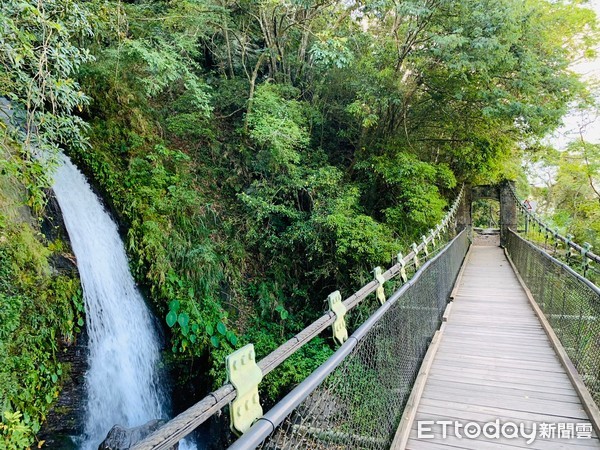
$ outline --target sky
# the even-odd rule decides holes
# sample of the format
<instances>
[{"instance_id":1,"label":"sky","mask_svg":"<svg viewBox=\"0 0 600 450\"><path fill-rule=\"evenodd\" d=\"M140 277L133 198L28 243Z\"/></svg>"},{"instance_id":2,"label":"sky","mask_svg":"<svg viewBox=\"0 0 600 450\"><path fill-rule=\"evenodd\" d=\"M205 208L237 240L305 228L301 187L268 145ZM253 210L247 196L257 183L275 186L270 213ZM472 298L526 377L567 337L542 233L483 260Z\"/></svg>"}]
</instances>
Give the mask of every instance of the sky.
<instances>
[{"instance_id":1,"label":"sky","mask_svg":"<svg viewBox=\"0 0 600 450\"><path fill-rule=\"evenodd\" d=\"M560 150L565 150L569 143L582 138L589 143L600 144L600 110L594 110L581 111L573 109L563 118L564 125L557 130L553 135L547 137L548 144ZM526 161L524 167L531 185L539 187L548 186L554 183L557 172L557 168L553 166L547 166L540 162L534 163ZM597 58L590 60L586 60L572 66L573 70L581 74L584 80L598 83L598 101L600 105L600 45L597 46ZM595 11L600 23L600 0L590 0L586 5Z\"/></svg>"},{"instance_id":2,"label":"sky","mask_svg":"<svg viewBox=\"0 0 600 450\"><path fill-rule=\"evenodd\" d=\"M556 147L562 149L566 148L567 144L572 141L580 138L580 129L585 140L592 143L600 143L600 111L580 111L572 110L567 116L563 118L564 126L562 127L550 137L550 142ZM585 80L600 82L600 44L597 48L597 57L593 60L584 61L573 66L572 69L581 74ZM587 6L595 10L600 21L600 0L589 0ZM598 99L600 102L600 91Z\"/></svg>"}]
</instances>

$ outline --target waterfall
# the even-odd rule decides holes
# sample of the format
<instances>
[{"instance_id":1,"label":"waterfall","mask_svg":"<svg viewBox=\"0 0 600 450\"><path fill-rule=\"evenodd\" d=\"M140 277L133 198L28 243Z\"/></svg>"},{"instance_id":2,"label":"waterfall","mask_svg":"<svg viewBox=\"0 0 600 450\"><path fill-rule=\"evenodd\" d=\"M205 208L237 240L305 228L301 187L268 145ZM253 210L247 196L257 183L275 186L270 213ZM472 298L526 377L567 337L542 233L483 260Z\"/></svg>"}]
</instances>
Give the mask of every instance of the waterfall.
<instances>
[{"instance_id":1,"label":"waterfall","mask_svg":"<svg viewBox=\"0 0 600 450\"><path fill-rule=\"evenodd\" d=\"M65 155L60 155L53 188L58 201L76 258L82 284L86 315L86 325L89 338L88 360L89 366L85 381L87 395L84 435L81 440L81 450L95 450L113 425L118 424L127 427L139 426L152 419L163 418L167 415L166 399L157 372L160 354L159 341L155 325L130 272L124 246L115 223L111 218L81 172Z\"/></svg>"}]
</instances>

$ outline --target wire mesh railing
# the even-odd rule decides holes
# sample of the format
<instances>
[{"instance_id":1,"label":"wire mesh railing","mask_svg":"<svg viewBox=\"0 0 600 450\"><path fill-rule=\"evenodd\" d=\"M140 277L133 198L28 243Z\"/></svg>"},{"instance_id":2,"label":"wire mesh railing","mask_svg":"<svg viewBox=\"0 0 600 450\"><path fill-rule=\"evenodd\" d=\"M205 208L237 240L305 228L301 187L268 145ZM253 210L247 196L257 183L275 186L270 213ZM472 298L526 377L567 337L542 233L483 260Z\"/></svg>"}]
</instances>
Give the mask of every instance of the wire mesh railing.
<instances>
[{"instance_id":1,"label":"wire mesh railing","mask_svg":"<svg viewBox=\"0 0 600 450\"><path fill-rule=\"evenodd\" d=\"M600 284L600 256L591 251L591 246L587 243L579 244L573 241L573 236L569 234L564 236L559 233L557 227L553 228L545 222L534 212L528 206L528 202L520 200L514 190L511 190L516 204L518 213L517 228L515 231L520 233L532 242L557 259L565 263L577 272L597 285Z\"/></svg>"},{"instance_id":2,"label":"wire mesh railing","mask_svg":"<svg viewBox=\"0 0 600 450\"><path fill-rule=\"evenodd\" d=\"M597 405L600 405L600 289L571 268L520 236L513 231L509 230L506 249L518 271L561 343Z\"/></svg>"},{"instance_id":3,"label":"wire mesh railing","mask_svg":"<svg viewBox=\"0 0 600 450\"><path fill-rule=\"evenodd\" d=\"M354 309L379 288L396 289L408 281L411 276L415 274L420 266L436 259L449 240L454 237L456 216L460 204L464 197L464 185L447 213L437 226L424 236L419 244L413 243L409 252L405 255L399 253L394 264L386 271L382 271L376 278L345 299L342 303L347 312ZM131 450L167 450L184 438L235 399L237 394L236 389L231 383L227 383L218 389L212 392L199 402L180 414L147 437L133 446ZM264 377L277 368L284 361L322 332L336 322L336 313L329 311L257 363ZM375 308L369 306L367 314ZM460 233L466 238L467 233Z\"/></svg>"},{"instance_id":4,"label":"wire mesh railing","mask_svg":"<svg viewBox=\"0 0 600 450\"><path fill-rule=\"evenodd\" d=\"M423 265L422 269L385 302L323 365L252 426L229 450L260 448L264 450L309 449L389 449L422 361L433 336L440 325L451 291L469 245L468 230L465 229L441 252Z\"/></svg>"}]
</instances>

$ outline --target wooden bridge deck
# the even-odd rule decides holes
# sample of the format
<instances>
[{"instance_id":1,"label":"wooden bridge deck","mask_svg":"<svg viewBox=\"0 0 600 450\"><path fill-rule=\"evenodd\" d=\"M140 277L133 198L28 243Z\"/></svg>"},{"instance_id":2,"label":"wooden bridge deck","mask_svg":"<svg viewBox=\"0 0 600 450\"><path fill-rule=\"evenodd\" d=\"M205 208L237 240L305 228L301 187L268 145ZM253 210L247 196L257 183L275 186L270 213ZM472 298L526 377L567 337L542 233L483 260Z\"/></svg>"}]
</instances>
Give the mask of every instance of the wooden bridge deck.
<instances>
[{"instance_id":1,"label":"wooden bridge deck","mask_svg":"<svg viewBox=\"0 0 600 450\"><path fill-rule=\"evenodd\" d=\"M501 448L568 449L581 450L591 448L600 449L600 442L593 432L591 439L584 439L582 431L592 430L589 419L568 377L501 248L489 246L473 246L466 262L448 320L444 326L410 430L406 449L451 449L455 448L496 450ZM448 427L448 436L444 439L442 435L442 425L429 424L433 438L418 438L418 421L458 421L464 425L470 422L476 422L481 425L500 419L500 425L507 422L524 423L527 431L537 426L536 440L528 445L525 438L487 438L481 434L477 439L459 438L454 434L454 425ZM542 423L555 424L554 439L540 438ZM567 436L572 431L574 438L559 438L559 424L564 424Z\"/></svg>"}]
</instances>

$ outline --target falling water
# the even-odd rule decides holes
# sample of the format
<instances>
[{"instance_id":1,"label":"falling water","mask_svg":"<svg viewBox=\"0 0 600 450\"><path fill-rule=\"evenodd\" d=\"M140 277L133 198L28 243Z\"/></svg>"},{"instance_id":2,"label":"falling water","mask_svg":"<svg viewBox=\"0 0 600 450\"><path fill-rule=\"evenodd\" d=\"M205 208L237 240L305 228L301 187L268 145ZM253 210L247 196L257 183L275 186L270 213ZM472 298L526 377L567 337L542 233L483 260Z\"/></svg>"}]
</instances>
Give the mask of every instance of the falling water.
<instances>
[{"instance_id":1,"label":"falling water","mask_svg":"<svg viewBox=\"0 0 600 450\"><path fill-rule=\"evenodd\" d=\"M66 156L60 155L60 163L55 176L54 190L61 209L79 269L86 309L86 324L89 337L89 366L85 382L87 393L85 428L82 440L82 449L96 449L113 425L118 424L127 427L139 426L152 419L165 417L165 400L157 373L157 365L159 361L159 343L154 323L130 273L123 243L118 233L117 227L82 174Z\"/></svg>"}]
</instances>

